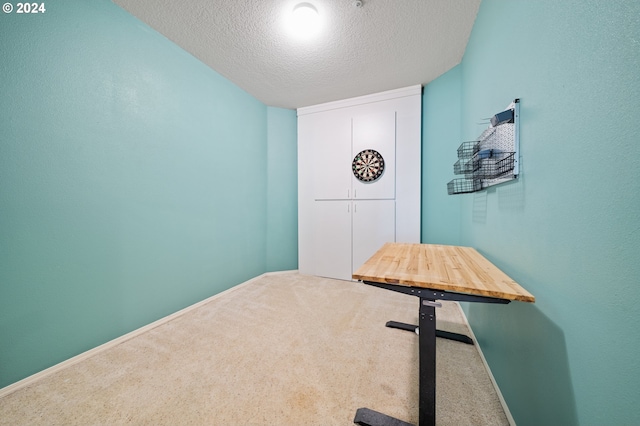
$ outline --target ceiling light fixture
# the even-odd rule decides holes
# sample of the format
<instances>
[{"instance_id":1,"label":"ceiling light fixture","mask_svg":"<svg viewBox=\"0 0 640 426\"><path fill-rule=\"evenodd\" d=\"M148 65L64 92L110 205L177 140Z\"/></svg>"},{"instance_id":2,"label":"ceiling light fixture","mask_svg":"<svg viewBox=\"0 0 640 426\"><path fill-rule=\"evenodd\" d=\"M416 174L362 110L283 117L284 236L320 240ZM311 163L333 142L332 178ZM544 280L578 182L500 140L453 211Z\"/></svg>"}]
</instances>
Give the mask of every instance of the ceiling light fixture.
<instances>
[{"instance_id":1,"label":"ceiling light fixture","mask_svg":"<svg viewBox=\"0 0 640 426\"><path fill-rule=\"evenodd\" d=\"M303 2L298 4L294 7L290 16L288 26L291 33L298 38L303 39L308 39L318 34L321 28L322 24L319 13L315 6L307 2Z\"/></svg>"}]
</instances>

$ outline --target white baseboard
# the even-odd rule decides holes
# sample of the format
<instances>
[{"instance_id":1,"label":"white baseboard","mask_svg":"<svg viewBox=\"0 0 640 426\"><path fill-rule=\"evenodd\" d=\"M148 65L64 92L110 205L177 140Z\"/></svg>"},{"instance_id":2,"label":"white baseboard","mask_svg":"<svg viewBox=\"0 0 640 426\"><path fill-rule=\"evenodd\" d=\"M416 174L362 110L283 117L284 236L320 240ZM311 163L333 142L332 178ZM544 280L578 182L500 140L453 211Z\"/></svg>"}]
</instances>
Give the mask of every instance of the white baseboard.
<instances>
[{"instance_id":1,"label":"white baseboard","mask_svg":"<svg viewBox=\"0 0 640 426\"><path fill-rule=\"evenodd\" d=\"M479 354L495 390L497 394L506 416L508 421L511 426L516 426L516 422L513 418L496 381L486 360L475 336L464 311L460 306L459 302L456 302L461 313L465 323L469 330L475 346Z\"/></svg>"},{"instance_id":2,"label":"white baseboard","mask_svg":"<svg viewBox=\"0 0 640 426\"><path fill-rule=\"evenodd\" d=\"M285 270L283 271L279 271L267 272L261 275L267 276L274 275L288 274L297 273L300 271L296 270ZM258 278L260 277L255 277Z\"/></svg>"},{"instance_id":3,"label":"white baseboard","mask_svg":"<svg viewBox=\"0 0 640 426\"><path fill-rule=\"evenodd\" d=\"M5 387L0 389L0 398L36 382L48 376L78 363L95 355L155 328L183 315L209 302L241 287L246 285L263 276L293 273L297 273L297 269L290 271L282 271L265 273L239 284L167 316L96 347L59 363Z\"/></svg>"}]
</instances>

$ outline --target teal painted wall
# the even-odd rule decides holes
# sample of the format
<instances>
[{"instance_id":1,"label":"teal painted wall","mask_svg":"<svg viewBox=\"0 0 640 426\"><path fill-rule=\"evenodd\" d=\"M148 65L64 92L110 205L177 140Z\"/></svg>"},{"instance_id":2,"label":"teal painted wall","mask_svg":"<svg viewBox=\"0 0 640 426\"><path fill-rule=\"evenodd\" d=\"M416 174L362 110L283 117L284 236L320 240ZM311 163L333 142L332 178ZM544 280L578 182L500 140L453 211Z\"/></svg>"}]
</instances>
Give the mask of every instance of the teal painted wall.
<instances>
[{"instance_id":1,"label":"teal painted wall","mask_svg":"<svg viewBox=\"0 0 640 426\"><path fill-rule=\"evenodd\" d=\"M640 378L640 317L637 312L640 301L640 182L636 175L640 165L640 119L640 3L636 1L517 1L483 0L462 64L462 140L474 139L485 126L475 124L507 106L516 97L521 98L521 177L517 181L474 194L456 196L461 202L459 230L451 227L452 241L459 231L461 244L473 246L536 296L536 304L513 303L506 306L465 304L465 310L484 353L518 425L640 425L640 412L637 407ZM458 70L435 81L436 86L458 74ZM441 155L429 161L450 163L450 156ZM458 83L450 82L454 94ZM427 172L426 180L436 179Z\"/></svg>"},{"instance_id":2,"label":"teal painted wall","mask_svg":"<svg viewBox=\"0 0 640 426\"><path fill-rule=\"evenodd\" d=\"M274 164L296 153L281 153L295 131L295 112L271 110L108 0L49 2L45 15L0 14L0 293L0 388L267 271L267 265L294 268L297 260L290 236L297 228L288 204L280 212L277 203L266 203L270 193L282 199L288 191L295 198L297 182L282 179L295 173L295 163L280 164L276 174ZM284 245L277 257L267 256L267 241ZM282 224L267 231L268 223L290 220L290 228ZM268 190L268 173L276 187Z\"/></svg>"},{"instance_id":3,"label":"teal painted wall","mask_svg":"<svg viewBox=\"0 0 640 426\"><path fill-rule=\"evenodd\" d=\"M296 111L272 107L267 108L268 124L267 213L266 271L275 271L294 270L298 268L297 175L297 116Z\"/></svg>"},{"instance_id":4,"label":"teal painted wall","mask_svg":"<svg viewBox=\"0 0 640 426\"><path fill-rule=\"evenodd\" d=\"M460 198L448 196L447 184L453 177L453 165L457 160L457 149L461 142L461 86L462 67L458 66L423 88L422 123L422 183L421 206L421 243L458 245L460 237Z\"/></svg>"}]
</instances>

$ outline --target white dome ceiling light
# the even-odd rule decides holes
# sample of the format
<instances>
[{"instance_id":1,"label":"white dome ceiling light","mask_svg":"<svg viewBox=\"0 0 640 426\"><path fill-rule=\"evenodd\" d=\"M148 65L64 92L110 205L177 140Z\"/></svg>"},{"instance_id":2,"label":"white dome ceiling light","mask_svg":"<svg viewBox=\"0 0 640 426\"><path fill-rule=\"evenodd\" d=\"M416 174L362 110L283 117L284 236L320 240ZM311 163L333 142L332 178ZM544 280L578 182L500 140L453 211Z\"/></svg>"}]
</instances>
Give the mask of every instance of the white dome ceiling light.
<instances>
[{"instance_id":1,"label":"white dome ceiling light","mask_svg":"<svg viewBox=\"0 0 640 426\"><path fill-rule=\"evenodd\" d=\"M296 5L293 9L288 19L288 29L291 34L297 38L303 40L310 39L317 35L320 31L322 26L322 20L315 6L307 2L303 2Z\"/></svg>"}]
</instances>

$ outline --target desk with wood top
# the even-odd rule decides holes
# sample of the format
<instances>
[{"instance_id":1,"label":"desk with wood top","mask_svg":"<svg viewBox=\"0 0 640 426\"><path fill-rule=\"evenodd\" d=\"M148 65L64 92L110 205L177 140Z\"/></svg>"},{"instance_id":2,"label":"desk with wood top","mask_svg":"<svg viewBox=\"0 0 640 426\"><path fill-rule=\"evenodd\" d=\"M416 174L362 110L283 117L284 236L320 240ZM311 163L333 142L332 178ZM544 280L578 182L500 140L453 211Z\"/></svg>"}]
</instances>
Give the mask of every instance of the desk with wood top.
<instances>
[{"instance_id":1,"label":"desk with wood top","mask_svg":"<svg viewBox=\"0 0 640 426\"><path fill-rule=\"evenodd\" d=\"M353 278L369 285L420 297L419 322L418 326L390 321L388 327L419 332L419 426L435 425L436 401L436 337L442 337L472 344L474 343L468 336L436 330L435 308L441 306L436 300L446 300L506 304L512 301L535 302L535 297L510 278L475 250L469 247L422 244L387 243L353 274ZM411 426L410 424L367 408L359 408L353 422L362 426Z\"/></svg>"}]
</instances>

